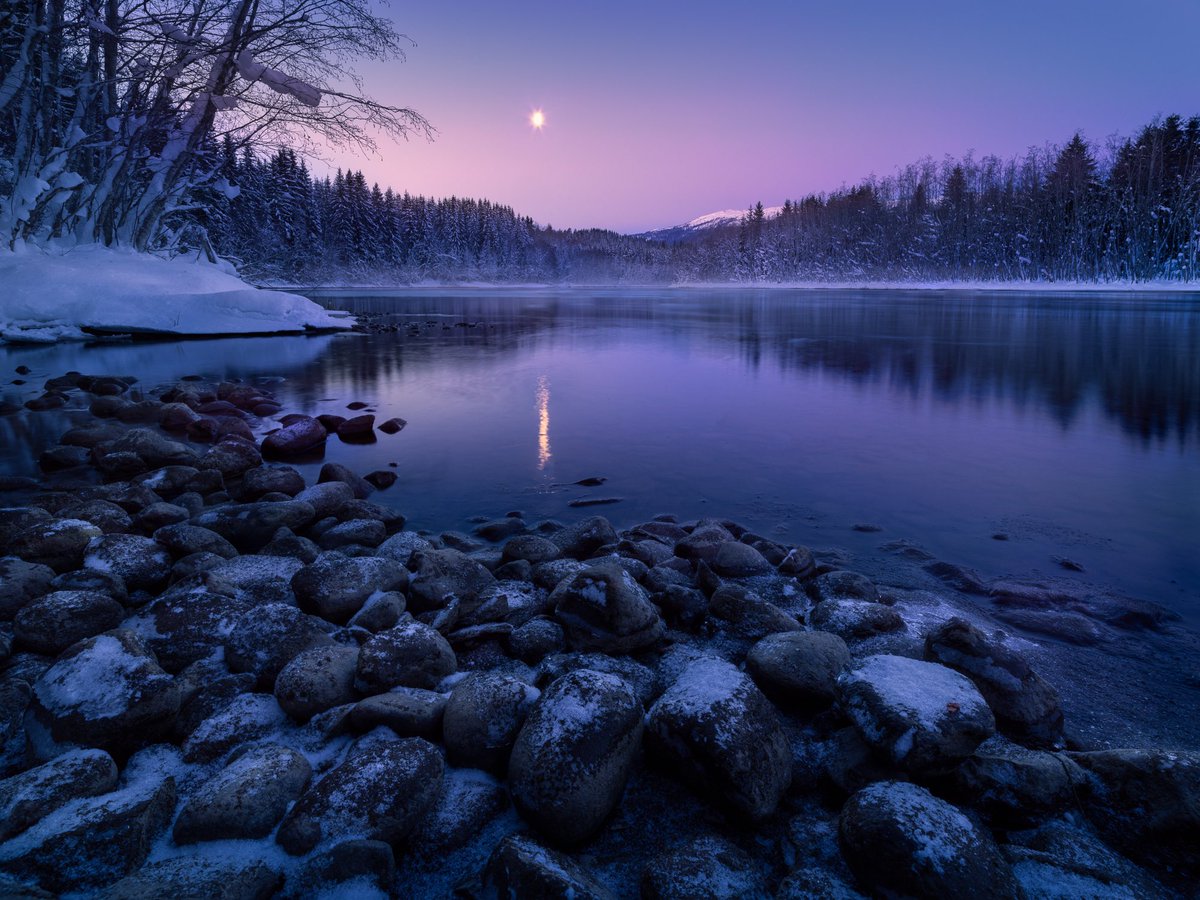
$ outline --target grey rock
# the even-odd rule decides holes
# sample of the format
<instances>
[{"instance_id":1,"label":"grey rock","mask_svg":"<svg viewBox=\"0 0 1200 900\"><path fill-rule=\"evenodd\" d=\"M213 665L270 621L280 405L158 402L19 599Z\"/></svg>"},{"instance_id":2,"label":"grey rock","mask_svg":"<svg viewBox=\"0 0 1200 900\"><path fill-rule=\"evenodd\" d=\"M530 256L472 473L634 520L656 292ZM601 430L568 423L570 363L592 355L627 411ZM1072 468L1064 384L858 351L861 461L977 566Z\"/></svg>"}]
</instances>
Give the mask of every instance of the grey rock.
<instances>
[{"instance_id":1,"label":"grey rock","mask_svg":"<svg viewBox=\"0 0 1200 900\"><path fill-rule=\"evenodd\" d=\"M384 542L387 537L387 529L383 522L371 519L356 519L340 523L323 532L316 543L324 550L334 550L339 548L355 546L373 548Z\"/></svg>"},{"instance_id":2,"label":"grey rock","mask_svg":"<svg viewBox=\"0 0 1200 900\"><path fill-rule=\"evenodd\" d=\"M601 547L619 542L618 535L608 520L600 516L592 516L570 525L552 534L550 538L557 546L563 555L577 559L585 559Z\"/></svg>"},{"instance_id":3,"label":"grey rock","mask_svg":"<svg viewBox=\"0 0 1200 900\"><path fill-rule=\"evenodd\" d=\"M856 891L835 875L825 870L814 867L806 867L795 870L787 875L780 883L774 895L774 900L868 900L865 896Z\"/></svg>"},{"instance_id":4,"label":"grey rock","mask_svg":"<svg viewBox=\"0 0 1200 900\"><path fill-rule=\"evenodd\" d=\"M128 513L118 504L105 500L90 500L68 505L58 511L61 518L79 519L90 522L100 528L104 534L115 534L129 531L132 527L133 521Z\"/></svg>"},{"instance_id":5,"label":"grey rock","mask_svg":"<svg viewBox=\"0 0 1200 900\"><path fill-rule=\"evenodd\" d=\"M408 574L401 564L389 559L377 557L348 558L336 553L324 553L311 564L298 571L292 579L292 587L302 607L329 621L341 624L346 622L360 610L367 599L378 593L404 590L408 582Z\"/></svg>"},{"instance_id":6,"label":"grey rock","mask_svg":"<svg viewBox=\"0 0 1200 900\"><path fill-rule=\"evenodd\" d=\"M644 589L620 567L611 562L589 568L559 583L550 597L555 616L564 629L568 645L574 649L597 650L611 654L632 653L652 647L660 641L665 631L665 625Z\"/></svg>"},{"instance_id":7,"label":"grey rock","mask_svg":"<svg viewBox=\"0 0 1200 900\"><path fill-rule=\"evenodd\" d=\"M509 756L518 733L539 693L537 689L509 675L490 672L468 673L454 687L446 704L443 722L443 739L449 760L453 765L482 769L502 774L506 771Z\"/></svg>"},{"instance_id":8,"label":"grey rock","mask_svg":"<svg viewBox=\"0 0 1200 900\"><path fill-rule=\"evenodd\" d=\"M406 602L403 594L397 591L387 591L385 592L375 592L368 596L359 610L352 616L347 624L351 627L363 628L373 633L384 631L397 625L406 611Z\"/></svg>"},{"instance_id":9,"label":"grey rock","mask_svg":"<svg viewBox=\"0 0 1200 900\"><path fill-rule=\"evenodd\" d=\"M375 549L375 555L392 559L407 566L413 554L419 551L428 551L433 549L433 545L428 541L414 532L402 531L391 536Z\"/></svg>"},{"instance_id":10,"label":"grey rock","mask_svg":"<svg viewBox=\"0 0 1200 900\"><path fill-rule=\"evenodd\" d=\"M447 696L433 691L416 688L402 687L364 699L357 703L350 712L349 721L353 728L363 733L381 725L389 728L401 737L422 737L431 740L439 740L442 734L444 713L447 705Z\"/></svg>"},{"instance_id":11,"label":"grey rock","mask_svg":"<svg viewBox=\"0 0 1200 900\"><path fill-rule=\"evenodd\" d=\"M526 663L535 664L548 655L562 650L565 645L564 631L558 623L542 618L536 618L512 630L507 639L509 651L516 657Z\"/></svg>"},{"instance_id":12,"label":"grey rock","mask_svg":"<svg viewBox=\"0 0 1200 900\"><path fill-rule=\"evenodd\" d=\"M447 768L439 795L426 817L412 835L412 852L425 860L442 861L446 854L464 846L481 834L490 823L509 806L508 792L500 782L478 770Z\"/></svg>"},{"instance_id":13,"label":"grey rock","mask_svg":"<svg viewBox=\"0 0 1200 900\"><path fill-rule=\"evenodd\" d=\"M773 571L773 567L757 549L740 542L725 542L720 544L712 562L712 568L719 576L737 578L765 574Z\"/></svg>"},{"instance_id":14,"label":"grey rock","mask_svg":"<svg viewBox=\"0 0 1200 900\"><path fill-rule=\"evenodd\" d=\"M281 603L291 605L296 602L291 586L294 575L303 568L300 561L290 557L280 557L263 554L241 556L221 563L208 570L203 580L209 590L258 604Z\"/></svg>"},{"instance_id":15,"label":"grey rock","mask_svg":"<svg viewBox=\"0 0 1200 900\"><path fill-rule=\"evenodd\" d=\"M442 757L434 746L417 737L378 745L354 754L309 788L287 814L277 834L277 841L289 854L306 854L326 837L334 835L357 835L398 845L404 840L436 800L440 789L444 768Z\"/></svg>"},{"instance_id":16,"label":"grey rock","mask_svg":"<svg viewBox=\"0 0 1200 900\"><path fill-rule=\"evenodd\" d=\"M448 603L451 598L457 598L462 601L472 601L495 584L495 579L484 566L456 549L417 551L413 553L408 564L413 573L408 594L410 607L418 612L439 609Z\"/></svg>"},{"instance_id":17,"label":"grey rock","mask_svg":"<svg viewBox=\"0 0 1200 900\"><path fill-rule=\"evenodd\" d=\"M194 792L184 805L174 825L173 838L176 844L182 845L202 841L262 837L268 834L283 817L291 803L297 799L308 785L312 772L308 761L294 750L282 746L260 745L247 750Z\"/></svg>"},{"instance_id":18,"label":"grey rock","mask_svg":"<svg viewBox=\"0 0 1200 900\"><path fill-rule=\"evenodd\" d=\"M14 618L14 636L20 644L35 652L53 656L80 640L93 636L117 627L126 616L122 605L107 595L96 592L68 590L50 593L26 605Z\"/></svg>"},{"instance_id":19,"label":"grey rock","mask_svg":"<svg viewBox=\"0 0 1200 900\"><path fill-rule=\"evenodd\" d=\"M117 767L110 755L101 750L89 749L66 753L46 763L0 781L0 842L26 829L69 802L106 793L115 789L117 782Z\"/></svg>"},{"instance_id":20,"label":"grey rock","mask_svg":"<svg viewBox=\"0 0 1200 900\"><path fill-rule=\"evenodd\" d=\"M252 444L237 438L224 438L209 449L196 463L199 469L219 472L224 478L234 478L262 464L263 458L258 448Z\"/></svg>"},{"instance_id":21,"label":"grey rock","mask_svg":"<svg viewBox=\"0 0 1200 900\"><path fill-rule=\"evenodd\" d=\"M316 560L321 552L317 544L308 538L295 535L289 528L282 527L272 537L271 541L258 552L263 555L282 556L295 559L306 565L310 564Z\"/></svg>"},{"instance_id":22,"label":"grey rock","mask_svg":"<svg viewBox=\"0 0 1200 900\"><path fill-rule=\"evenodd\" d=\"M177 556L182 556L200 552L212 553L228 560L238 556L238 551L228 540L210 529L188 524L181 523L162 527L153 533L153 539Z\"/></svg>"},{"instance_id":23,"label":"grey rock","mask_svg":"<svg viewBox=\"0 0 1200 900\"><path fill-rule=\"evenodd\" d=\"M939 792L956 801L975 806L991 820L1004 827L1027 827L1071 808L1076 802L1077 792L1085 782L1084 771L1064 755L1022 748L997 738L985 743L979 750L950 772L939 787Z\"/></svg>"},{"instance_id":24,"label":"grey rock","mask_svg":"<svg viewBox=\"0 0 1200 900\"><path fill-rule=\"evenodd\" d=\"M362 646L355 686L365 694L380 693L394 687L401 686L430 689L436 687L442 679L456 671L457 661L454 652L444 637L431 627L415 621L409 621L375 635Z\"/></svg>"},{"instance_id":25,"label":"grey rock","mask_svg":"<svg viewBox=\"0 0 1200 900\"><path fill-rule=\"evenodd\" d=\"M0 559L0 621L7 621L12 619L20 609L30 601L48 592L55 574L53 569L43 564L32 563L10 556Z\"/></svg>"},{"instance_id":26,"label":"grey rock","mask_svg":"<svg viewBox=\"0 0 1200 900\"><path fill-rule=\"evenodd\" d=\"M143 589L153 591L164 586L170 574L172 559L159 543L148 537L125 534L112 534L95 538L87 545L83 560L83 567L117 575L132 590Z\"/></svg>"},{"instance_id":27,"label":"grey rock","mask_svg":"<svg viewBox=\"0 0 1200 900\"><path fill-rule=\"evenodd\" d=\"M559 557L562 553L557 544L547 538L533 534L524 534L510 538L504 545L502 552L502 561L506 563L520 560L535 564L545 562Z\"/></svg>"},{"instance_id":28,"label":"grey rock","mask_svg":"<svg viewBox=\"0 0 1200 900\"><path fill-rule=\"evenodd\" d=\"M583 867L569 856L544 846L526 835L512 834L500 841L488 861L484 874L485 885L501 897L569 897L575 900L615 900L615 896L602 885Z\"/></svg>"},{"instance_id":29,"label":"grey rock","mask_svg":"<svg viewBox=\"0 0 1200 900\"><path fill-rule=\"evenodd\" d=\"M270 689L284 666L304 650L329 643L331 639L326 632L327 627L322 621L291 606L277 603L253 608L240 616L225 641L225 656L231 671L253 673L262 687Z\"/></svg>"},{"instance_id":30,"label":"grey rock","mask_svg":"<svg viewBox=\"0 0 1200 900\"><path fill-rule=\"evenodd\" d=\"M372 486L361 477L344 465L336 463L326 463L322 467L318 476L318 484L337 482L347 485L352 490L355 499L362 500L369 496L373 490Z\"/></svg>"},{"instance_id":31,"label":"grey rock","mask_svg":"<svg viewBox=\"0 0 1200 900\"><path fill-rule=\"evenodd\" d=\"M245 499L253 500L269 493L282 493L293 497L305 489L305 482L299 472L290 466L278 465L264 465L247 470L242 477L241 496Z\"/></svg>"},{"instance_id":32,"label":"grey rock","mask_svg":"<svg viewBox=\"0 0 1200 900\"><path fill-rule=\"evenodd\" d=\"M262 452L264 457L281 458L300 456L324 444L327 437L327 430L317 420L306 416L296 416L292 422L279 430L267 435L262 442Z\"/></svg>"},{"instance_id":33,"label":"grey rock","mask_svg":"<svg viewBox=\"0 0 1200 900\"><path fill-rule=\"evenodd\" d=\"M536 684L544 686L570 672L585 669L617 676L631 688L645 707L662 694L664 688L655 671L627 657L614 657L599 653L560 653L545 658L536 669Z\"/></svg>"},{"instance_id":34,"label":"grey rock","mask_svg":"<svg viewBox=\"0 0 1200 900\"><path fill-rule=\"evenodd\" d=\"M736 540L728 530L719 524L698 525L694 530L675 544L675 555L687 560L700 561L712 565L722 545Z\"/></svg>"},{"instance_id":35,"label":"grey rock","mask_svg":"<svg viewBox=\"0 0 1200 900\"><path fill-rule=\"evenodd\" d=\"M746 658L746 671L767 695L783 703L801 706L827 706L836 699L837 677L849 666L851 657L844 641L835 635L822 632L791 631L767 636L753 646Z\"/></svg>"},{"instance_id":36,"label":"grey rock","mask_svg":"<svg viewBox=\"0 0 1200 900\"><path fill-rule=\"evenodd\" d=\"M878 603L879 597L877 588L868 578L855 572L840 570L825 573L815 578L809 587L818 600L841 599L859 600Z\"/></svg>"},{"instance_id":37,"label":"grey rock","mask_svg":"<svg viewBox=\"0 0 1200 900\"><path fill-rule=\"evenodd\" d=\"M902 617L892 608L876 602L843 598L832 598L820 601L811 614L810 621L814 628L836 634L847 640L861 639L902 630L906 627Z\"/></svg>"},{"instance_id":38,"label":"grey rock","mask_svg":"<svg viewBox=\"0 0 1200 900\"><path fill-rule=\"evenodd\" d=\"M45 565L57 572L65 572L81 567L85 550L91 540L101 536L103 532L98 526L81 519L55 519L32 524L14 536L7 548L10 553L29 563Z\"/></svg>"},{"instance_id":39,"label":"grey rock","mask_svg":"<svg viewBox=\"0 0 1200 900\"><path fill-rule=\"evenodd\" d=\"M741 585L725 584L715 590L709 600L708 605L710 613L722 622L723 630L745 639L758 640L768 635L788 631L802 631L802 626L795 618Z\"/></svg>"},{"instance_id":40,"label":"grey rock","mask_svg":"<svg viewBox=\"0 0 1200 900\"><path fill-rule=\"evenodd\" d=\"M63 746L95 747L118 752L168 731L179 708L180 698L174 679L160 668L153 655L133 633L119 629L80 641L66 650L33 686L33 697L26 719L34 755L41 759L53 758Z\"/></svg>"},{"instance_id":41,"label":"grey rock","mask_svg":"<svg viewBox=\"0 0 1200 900\"><path fill-rule=\"evenodd\" d=\"M643 707L629 686L615 676L583 670L564 675L548 687L532 708L517 737L509 762L509 785L515 804L526 817L553 843L575 844L593 835L619 802L643 733Z\"/></svg>"},{"instance_id":42,"label":"grey rock","mask_svg":"<svg viewBox=\"0 0 1200 900\"><path fill-rule=\"evenodd\" d=\"M222 860L193 857L177 857L146 865L107 888L100 896L102 900L159 900L164 897L179 898L204 898L208 900L265 900L275 895L283 880L282 874L261 861L251 860Z\"/></svg>"},{"instance_id":43,"label":"grey rock","mask_svg":"<svg viewBox=\"0 0 1200 900\"><path fill-rule=\"evenodd\" d=\"M236 746L262 740L276 734L288 724L287 718L274 697L268 694L241 694L221 707L197 726L183 743L183 758L189 762L210 762L224 755Z\"/></svg>"},{"instance_id":44,"label":"grey rock","mask_svg":"<svg viewBox=\"0 0 1200 900\"><path fill-rule=\"evenodd\" d=\"M131 526L144 533L151 534L161 527L183 523L190 519L193 513L183 506L165 502L160 502L149 505L142 510L131 520Z\"/></svg>"},{"instance_id":45,"label":"grey rock","mask_svg":"<svg viewBox=\"0 0 1200 900\"><path fill-rule=\"evenodd\" d=\"M281 527L297 530L315 519L315 512L309 504L301 501L292 501L250 503L218 508L207 511L194 518L191 524L215 531L243 552L254 552L266 545Z\"/></svg>"},{"instance_id":46,"label":"grey rock","mask_svg":"<svg viewBox=\"0 0 1200 900\"><path fill-rule=\"evenodd\" d=\"M284 666L275 681L274 694L281 708L293 719L299 722L307 722L313 715L340 705L354 702L358 697L354 684L360 652L357 647L333 644L309 648L301 652Z\"/></svg>"},{"instance_id":47,"label":"grey rock","mask_svg":"<svg viewBox=\"0 0 1200 900\"><path fill-rule=\"evenodd\" d=\"M713 836L702 836L659 854L648 863L641 877L641 897L645 900L700 900L719 897L758 898L764 900L769 896L763 872L749 855L728 841Z\"/></svg>"},{"instance_id":48,"label":"grey rock","mask_svg":"<svg viewBox=\"0 0 1200 900\"><path fill-rule=\"evenodd\" d=\"M839 830L843 854L857 877L875 891L925 898L1006 898L1020 896L1011 870L988 833L978 828L962 812L916 785L902 782L877 782L860 791L848 800L841 814Z\"/></svg>"},{"instance_id":49,"label":"grey rock","mask_svg":"<svg viewBox=\"0 0 1200 900\"><path fill-rule=\"evenodd\" d=\"M868 656L854 669L841 675L838 684L839 704L870 745L895 765L912 774L922 774L951 768L970 756L980 744L994 733L995 725L993 714L973 684L964 676L943 666L892 655Z\"/></svg>"},{"instance_id":50,"label":"grey rock","mask_svg":"<svg viewBox=\"0 0 1200 900\"><path fill-rule=\"evenodd\" d=\"M697 788L703 796L716 798L729 809L754 821L773 813L791 781L791 751L774 708L748 677L723 660L701 658L689 664L674 684L652 706L647 717L646 748L666 766Z\"/></svg>"},{"instance_id":51,"label":"grey rock","mask_svg":"<svg viewBox=\"0 0 1200 900\"><path fill-rule=\"evenodd\" d=\"M167 671L179 672L189 665L212 654L224 645L226 637L253 605L248 599L236 599L209 591L197 577L192 583L186 581L174 586L126 622L126 627L138 635Z\"/></svg>"}]
</instances>

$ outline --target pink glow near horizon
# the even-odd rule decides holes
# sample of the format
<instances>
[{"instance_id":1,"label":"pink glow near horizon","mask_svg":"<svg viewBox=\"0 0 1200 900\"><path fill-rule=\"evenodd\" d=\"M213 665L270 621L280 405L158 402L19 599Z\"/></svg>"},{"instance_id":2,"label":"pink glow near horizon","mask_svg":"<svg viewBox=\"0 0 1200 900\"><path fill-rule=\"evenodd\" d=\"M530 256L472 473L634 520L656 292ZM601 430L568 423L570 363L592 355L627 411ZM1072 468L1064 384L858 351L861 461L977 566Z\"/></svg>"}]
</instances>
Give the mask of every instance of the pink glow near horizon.
<instances>
[{"instance_id":1,"label":"pink glow near horizon","mask_svg":"<svg viewBox=\"0 0 1200 900\"><path fill-rule=\"evenodd\" d=\"M1079 128L1096 144L1116 132L1131 133L1158 113L1199 113L1200 57L1187 44L1200 27L1200 4L1164 0L1150 17L1143 6L1125 2L1011 3L993 13L982 4L865 2L835 11L813 3L763 2L742 10L711 2L634 4L620 0L595 7L533 2L501 5L469 2L384 10L417 43L404 62L361 67L370 93L382 100L414 107L439 130L436 141L383 142L376 158L330 151L326 164L363 170L370 181L419 195L484 197L558 227L605 227L627 232L672 225L704 213L827 191L919 159L974 151L1008 156L1049 141L1062 142ZM530 113L545 110L545 128L530 128Z\"/></svg>"}]
</instances>

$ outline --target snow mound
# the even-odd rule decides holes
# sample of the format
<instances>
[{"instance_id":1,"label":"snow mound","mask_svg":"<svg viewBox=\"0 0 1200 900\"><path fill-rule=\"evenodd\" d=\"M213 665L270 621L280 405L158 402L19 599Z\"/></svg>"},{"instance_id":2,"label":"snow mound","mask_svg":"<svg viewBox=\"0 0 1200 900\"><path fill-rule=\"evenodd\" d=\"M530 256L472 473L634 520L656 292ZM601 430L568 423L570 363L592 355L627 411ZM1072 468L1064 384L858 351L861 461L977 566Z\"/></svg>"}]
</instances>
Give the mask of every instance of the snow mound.
<instances>
[{"instance_id":1,"label":"snow mound","mask_svg":"<svg viewBox=\"0 0 1200 900\"><path fill-rule=\"evenodd\" d=\"M330 313L305 297L280 291L257 289L245 283L226 267L181 257L172 260L125 250L85 244L65 252L24 247L14 251L0 251L0 336L9 341L42 343L90 337L84 330L102 334L135 333L182 335L218 335L296 333L349 328L345 314Z\"/></svg>"}]
</instances>

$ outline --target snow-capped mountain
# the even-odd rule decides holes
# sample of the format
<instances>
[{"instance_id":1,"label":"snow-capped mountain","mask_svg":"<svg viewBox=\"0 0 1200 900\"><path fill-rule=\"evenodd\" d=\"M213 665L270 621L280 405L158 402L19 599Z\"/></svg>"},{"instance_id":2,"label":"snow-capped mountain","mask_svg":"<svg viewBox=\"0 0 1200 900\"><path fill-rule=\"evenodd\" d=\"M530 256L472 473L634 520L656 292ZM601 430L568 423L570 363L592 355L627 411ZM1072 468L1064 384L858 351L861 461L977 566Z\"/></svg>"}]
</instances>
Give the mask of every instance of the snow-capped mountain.
<instances>
[{"instance_id":1,"label":"snow-capped mountain","mask_svg":"<svg viewBox=\"0 0 1200 900\"><path fill-rule=\"evenodd\" d=\"M714 229L730 226L736 226L748 213L749 209L727 209L699 216L683 224L641 233L633 236L653 240L664 241L668 243L682 243L700 238ZM774 218L782 212L782 206L764 208L766 218Z\"/></svg>"}]
</instances>

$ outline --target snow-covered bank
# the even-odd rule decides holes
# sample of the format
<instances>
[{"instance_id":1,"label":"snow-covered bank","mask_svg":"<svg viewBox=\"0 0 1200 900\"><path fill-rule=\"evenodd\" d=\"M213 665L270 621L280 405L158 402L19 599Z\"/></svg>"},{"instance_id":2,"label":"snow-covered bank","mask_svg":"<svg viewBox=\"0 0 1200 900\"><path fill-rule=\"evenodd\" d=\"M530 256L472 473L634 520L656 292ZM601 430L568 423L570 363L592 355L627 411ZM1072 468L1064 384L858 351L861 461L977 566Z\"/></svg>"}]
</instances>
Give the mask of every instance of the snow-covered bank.
<instances>
[{"instance_id":1,"label":"snow-covered bank","mask_svg":"<svg viewBox=\"0 0 1200 900\"><path fill-rule=\"evenodd\" d=\"M9 341L42 342L88 338L91 333L155 333L181 336L288 333L349 328L346 315L328 311L298 294L254 288L235 276L233 269L181 257L171 260L130 251L96 246L81 246L65 251L24 248L17 251L0 251L0 336Z\"/></svg>"}]
</instances>

